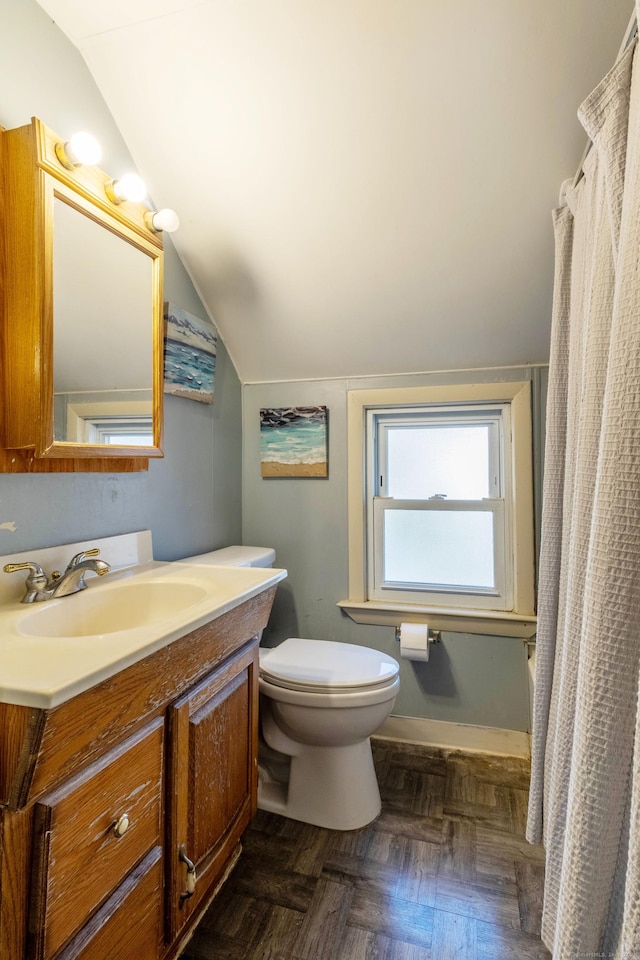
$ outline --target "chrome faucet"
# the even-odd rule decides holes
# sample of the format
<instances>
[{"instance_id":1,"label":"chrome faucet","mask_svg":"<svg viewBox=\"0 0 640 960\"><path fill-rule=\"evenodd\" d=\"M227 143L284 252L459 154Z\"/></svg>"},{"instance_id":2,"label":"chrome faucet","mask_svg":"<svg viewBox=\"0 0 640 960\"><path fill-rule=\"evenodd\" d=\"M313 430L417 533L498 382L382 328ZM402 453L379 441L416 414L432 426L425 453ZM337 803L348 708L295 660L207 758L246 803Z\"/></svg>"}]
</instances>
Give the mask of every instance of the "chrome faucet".
<instances>
[{"instance_id":1,"label":"chrome faucet","mask_svg":"<svg viewBox=\"0 0 640 960\"><path fill-rule=\"evenodd\" d=\"M111 568L106 561L92 559L100 553L98 547L76 554L70 561L64 573L55 570L49 579L38 563L28 561L21 563L11 563L4 565L4 573L11 573L23 570L29 570L26 581L26 591L21 603L33 603L70 595L85 589L87 585L84 578L87 572L91 571L101 576L107 573Z\"/></svg>"}]
</instances>

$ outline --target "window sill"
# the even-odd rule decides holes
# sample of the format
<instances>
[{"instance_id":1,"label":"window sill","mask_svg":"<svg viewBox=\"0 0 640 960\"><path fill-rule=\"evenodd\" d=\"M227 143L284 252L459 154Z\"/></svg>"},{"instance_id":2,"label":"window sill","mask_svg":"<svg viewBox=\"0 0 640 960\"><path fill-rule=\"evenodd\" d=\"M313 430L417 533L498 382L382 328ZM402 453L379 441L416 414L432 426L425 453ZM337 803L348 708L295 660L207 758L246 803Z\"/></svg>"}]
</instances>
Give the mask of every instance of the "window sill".
<instances>
[{"instance_id":1,"label":"window sill","mask_svg":"<svg viewBox=\"0 0 640 960\"><path fill-rule=\"evenodd\" d=\"M365 624L397 627L402 622L427 622L432 629L451 632L513 637L528 639L536 635L537 619L535 615L486 610L476 610L465 608L448 608L410 604L387 604L376 601L361 601L343 600L336 604L357 624Z\"/></svg>"}]
</instances>

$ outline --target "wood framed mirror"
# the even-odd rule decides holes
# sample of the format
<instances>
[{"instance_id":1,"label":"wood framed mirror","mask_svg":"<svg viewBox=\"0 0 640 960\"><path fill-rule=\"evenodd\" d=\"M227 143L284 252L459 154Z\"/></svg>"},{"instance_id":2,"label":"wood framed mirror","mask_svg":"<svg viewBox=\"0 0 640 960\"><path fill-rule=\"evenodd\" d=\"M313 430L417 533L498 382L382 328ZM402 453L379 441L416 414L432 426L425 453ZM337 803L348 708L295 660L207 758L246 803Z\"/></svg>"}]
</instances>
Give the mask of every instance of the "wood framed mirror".
<instances>
[{"instance_id":1,"label":"wood framed mirror","mask_svg":"<svg viewBox=\"0 0 640 960\"><path fill-rule=\"evenodd\" d=\"M148 458L162 456L163 340L162 294L163 252L161 235L149 228L146 205L129 201L114 203L104 189L112 178L96 167L65 168L55 149L63 140L34 117L29 125L1 133L3 232L2 236L3 314L0 359L3 380L0 395L0 472L132 471L148 468Z\"/></svg>"}]
</instances>

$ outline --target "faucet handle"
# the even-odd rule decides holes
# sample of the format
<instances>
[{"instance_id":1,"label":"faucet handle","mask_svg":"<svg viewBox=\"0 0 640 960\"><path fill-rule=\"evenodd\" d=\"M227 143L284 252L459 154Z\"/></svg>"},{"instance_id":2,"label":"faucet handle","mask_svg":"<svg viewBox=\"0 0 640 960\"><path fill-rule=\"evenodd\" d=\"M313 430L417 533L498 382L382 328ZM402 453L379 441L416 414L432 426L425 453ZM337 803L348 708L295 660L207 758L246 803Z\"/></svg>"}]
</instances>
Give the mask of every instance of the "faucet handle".
<instances>
[{"instance_id":1,"label":"faucet handle","mask_svg":"<svg viewBox=\"0 0 640 960\"><path fill-rule=\"evenodd\" d=\"M43 577L46 581L46 576L41 566L34 562L28 562L14 563L9 563L3 566L4 573L11 573L26 570L30 570L30 580L31 578L31 574L36 577Z\"/></svg>"},{"instance_id":2,"label":"faucet handle","mask_svg":"<svg viewBox=\"0 0 640 960\"><path fill-rule=\"evenodd\" d=\"M87 557L91 557L99 555L101 549L97 548L92 548L86 551L82 551L77 554L73 556L68 565L68 569L72 568L71 569L81 562Z\"/></svg>"},{"instance_id":3,"label":"faucet handle","mask_svg":"<svg viewBox=\"0 0 640 960\"><path fill-rule=\"evenodd\" d=\"M3 566L4 573L11 573L25 570L29 571L26 581L26 592L21 602L29 603L36 599L41 599L44 592L48 585L48 579L42 568L38 563L28 561L20 563L9 563Z\"/></svg>"}]
</instances>

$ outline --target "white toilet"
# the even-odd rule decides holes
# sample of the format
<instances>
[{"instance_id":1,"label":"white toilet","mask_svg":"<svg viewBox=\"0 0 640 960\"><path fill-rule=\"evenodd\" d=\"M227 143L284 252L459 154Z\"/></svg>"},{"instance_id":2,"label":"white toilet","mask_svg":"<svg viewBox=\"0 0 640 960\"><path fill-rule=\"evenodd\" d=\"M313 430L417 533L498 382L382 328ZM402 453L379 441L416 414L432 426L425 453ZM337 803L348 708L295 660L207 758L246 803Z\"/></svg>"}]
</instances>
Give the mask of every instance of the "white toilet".
<instances>
[{"instance_id":1,"label":"white toilet","mask_svg":"<svg viewBox=\"0 0 640 960\"><path fill-rule=\"evenodd\" d=\"M369 738L390 714L399 689L398 664L392 657L370 648L332 641L290 638L271 650L260 650L261 733L267 748L259 758L260 780L258 803L259 808L312 824L338 830L352 830L368 824L380 813L381 803Z\"/></svg>"},{"instance_id":2,"label":"white toilet","mask_svg":"<svg viewBox=\"0 0 640 960\"><path fill-rule=\"evenodd\" d=\"M399 664L391 657L372 648L331 641L289 638L273 649L260 649L260 728L258 808L304 822L336 830L350 830L365 826L379 815L381 803L369 738L390 714L399 689ZM271 566L276 555L268 548L230 547L189 559L210 564Z\"/></svg>"}]
</instances>

